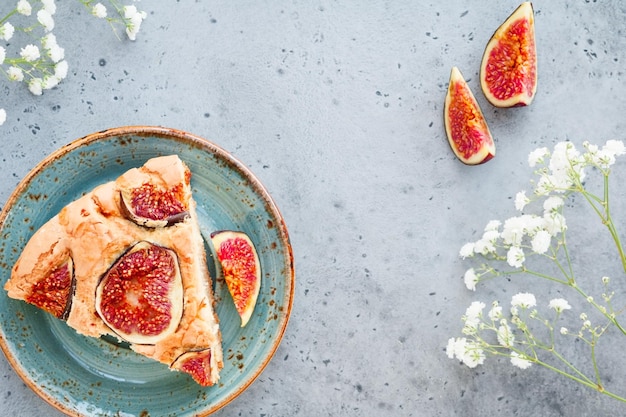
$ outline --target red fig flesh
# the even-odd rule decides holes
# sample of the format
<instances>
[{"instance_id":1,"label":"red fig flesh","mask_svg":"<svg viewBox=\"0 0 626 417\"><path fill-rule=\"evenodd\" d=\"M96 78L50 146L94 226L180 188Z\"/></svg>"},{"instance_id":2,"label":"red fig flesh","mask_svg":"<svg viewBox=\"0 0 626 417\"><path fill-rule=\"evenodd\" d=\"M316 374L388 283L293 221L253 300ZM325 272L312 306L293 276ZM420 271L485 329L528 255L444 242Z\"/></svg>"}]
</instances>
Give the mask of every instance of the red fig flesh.
<instances>
[{"instance_id":1,"label":"red fig flesh","mask_svg":"<svg viewBox=\"0 0 626 417\"><path fill-rule=\"evenodd\" d=\"M161 227L168 226L183 220L188 216L188 208L182 190L182 185L178 185L170 189L162 189L150 183L145 183L139 187L128 190L121 191L121 205L125 216L137 224L148 227Z\"/></svg>"},{"instance_id":2,"label":"red fig flesh","mask_svg":"<svg viewBox=\"0 0 626 417\"><path fill-rule=\"evenodd\" d=\"M183 287L176 254L172 250L143 241L138 243L129 250L112 266L99 283L96 290L96 310L102 319L120 338L131 343L142 344L154 344L175 332L182 317L183 305Z\"/></svg>"},{"instance_id":3,"label":"red fig flesh","mask_svg":"<svg viewBox=\"0 0 626 417\"><path fill-rule=\"evenodd\" d=\"M217 257L221 264L225 281L241 319L241 328L247 324L254 310L260 289L261 281L261 266L256 250L251 240L245 233L237 231L221 231L212 233L211 238Z\"/></svg>"},{"instance_id":4,"label":"red fig flesh","mask_svg":"<svg viewBox=\"0 0 626 417\"><path fill-rule=\"evenodd\" d=\"M480 73L481 88L488 101L495 106L500 107L526 106L530 104L535 96L537 85L537 59L534 22L534 11L531 2L524 2L503 22L490 39L483 54Z\"/></svg>"},{"instance_id":5,"label":"red fig flesh","mask_svg":"<svg viewBox=\"0 0 626 417\"><path fill-rule=\"evenodd\" d=\"M172 368L186 373L192 376L193 379L199 384L203 386L208 386L212 385L211 374L211 349L205 349L201 350L187 352L178 357L171 367Z\"/></svg>"},{"instance_id":6,"label":"red fig flesh","mask_svg":"<svg viewBox=\"0 0 626 417\"><path fill-rule=\"evenodd\" d=\"M451 71L449 85L444 105L444 116L445 128L449 144L456 156L464 163L468 165L476 165L486 162L495 156L495 144L478 103L458 68L454 66Z\"/></svg>"},{"instance_id":7,"label":"red fig flesh","mask_svg":"<svg viewBox=\"0 0 626 417\"><path fill-rule=\"evenodd\" d=\"M69 258L64 264L55 269L42 280L34 284L30 295L24 300L48 312L59 319L65 320L69 313L74 292L75 284L72 258Z\"/></svg>"}]
</instances>

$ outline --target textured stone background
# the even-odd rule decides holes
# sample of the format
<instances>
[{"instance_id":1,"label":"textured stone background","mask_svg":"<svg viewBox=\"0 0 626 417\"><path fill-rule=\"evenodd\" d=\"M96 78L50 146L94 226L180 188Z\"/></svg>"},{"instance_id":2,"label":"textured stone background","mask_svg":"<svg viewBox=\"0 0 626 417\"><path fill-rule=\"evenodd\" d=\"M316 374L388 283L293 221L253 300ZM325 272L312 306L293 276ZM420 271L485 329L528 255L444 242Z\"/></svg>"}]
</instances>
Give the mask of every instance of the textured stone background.
<instances>
[{"instance_id":1,"label":"textured stone background","mask_svg":"<svg viewBox=\"0 0 626 417\"><path fill-rule=\"evenodd\" d=\"M38 161L60 146L94 131L130 124L161 125L186 130L215 141L249 166L272 194L285 217L294 248L297 278L295 302L289 327L275 358L255 383L217 416L485 416L609 416L626 414L626 406L536 367L522 372L501 358L471 370L445 357L447 338L460 335L461 316L472 300L507 302L515 292L532 290L544 306L552 296L566 296L574 307L572 318L586 307L583 301L530 278L494 281L474 294L465 289L461 276L469 264L456 256L463 243L476 238L488 220L514 216L513 197L528 185L532 173L525 160L532 149L565 140L603 143L608 139L625 139L626 4L618 0L535 1L539 78L537 98L529 108L499 110L490 106L479 91L478 70L483 49L493 31L519 3L512 1L242 1L142 1L138 6L149 13L136 42L119 41L104 23L94 20L76 1L58 0L55 32L70 64L70 73L59 87L35 98L21 85L2 84L0 104L10 115L2 127L0 204L4 204L17 184ZM459 66L480 102L498 146L498 156L486 165L468 168L455 159L446 142L441 113L451 66ZM614 277L618 306L624 306L624 276L598 224L584 220L589 211L574 209L569 214L574 262L592 283L605 273ZM2 356L0 360L0 414L27 416L60 415L26 387ZM609 388L626 395L622 339L612 331L601 344L601 370ZM623 163L614 182L615 215L620 227L624 217ZM584 360L584 345L577 343L565 346L565 353Z\"/></svg>"}]
</instances>

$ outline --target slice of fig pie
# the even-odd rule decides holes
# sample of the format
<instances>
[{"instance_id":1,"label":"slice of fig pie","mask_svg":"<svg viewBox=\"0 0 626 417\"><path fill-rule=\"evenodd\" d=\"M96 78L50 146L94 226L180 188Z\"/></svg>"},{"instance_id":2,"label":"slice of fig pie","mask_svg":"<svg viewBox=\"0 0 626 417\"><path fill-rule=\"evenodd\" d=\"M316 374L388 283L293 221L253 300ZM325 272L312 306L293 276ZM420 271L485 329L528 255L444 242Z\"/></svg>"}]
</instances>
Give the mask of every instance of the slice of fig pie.
<instances>
[{"instance_id":1,"label":"slice of fig pie","mask_svg":"<svg viewBox=\"0 0 626 417\"><path fill-rule=\"evenodd\" d=\"M171 369L188 373L201 385L210 386L217 382L223 363L221 336L206 258L190 184L191 172L177 155L150 158L142 167L130 169L114 181L103 184L69 204L33 234L21 254L5 287L10 297L26 301L65 321L80 334L95 337L110 335L128 343L135 352L168 365Z\"/></svg>"}]
</instances>

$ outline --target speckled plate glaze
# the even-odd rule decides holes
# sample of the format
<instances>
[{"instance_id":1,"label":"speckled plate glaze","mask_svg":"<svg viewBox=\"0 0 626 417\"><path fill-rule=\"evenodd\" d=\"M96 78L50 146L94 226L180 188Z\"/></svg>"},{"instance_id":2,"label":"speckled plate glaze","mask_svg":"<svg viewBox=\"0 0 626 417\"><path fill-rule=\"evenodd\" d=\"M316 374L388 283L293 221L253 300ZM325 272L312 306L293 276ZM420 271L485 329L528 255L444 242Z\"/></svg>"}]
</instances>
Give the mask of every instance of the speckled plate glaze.
<instances>
[{"instance_id":1,"label":"speckled plate glaze","mask_svg":"<svg viewBox=\"0 0 626 417\"><path fill-rule=\"evenodd\" d=\"M27 385L53 406L71 416L206 416L223 407L244 391L266 367L277 348L285 331L292 306L295 280L292 252L286 227L281 215L267 191L244 165L215 144L188 133L166 128L138 126L117 128L93 134L75 141L52 154L33 169L12 194L0 214L0 286L8 280L12 267L30 236L65 205L102 183L113 180L130 168L142 165L150 157L177 153L192 170L192 187L203 235L207 241L211 232L220 229L235 229L245 231L257 246L263 273L260 293L253 317L245 328L241 328L238 316L222 279L214 279L220 273L209 245L205 245L210 271L213 277L224 346L224 366L219 384L205 388L198 385L186 374L170 371L166 366L142 357L112 340L90 338L79 335L64 323L28 304L8 298L4 290L0 290L0 345L8 360Z\"/></svg>"}]
</instances>

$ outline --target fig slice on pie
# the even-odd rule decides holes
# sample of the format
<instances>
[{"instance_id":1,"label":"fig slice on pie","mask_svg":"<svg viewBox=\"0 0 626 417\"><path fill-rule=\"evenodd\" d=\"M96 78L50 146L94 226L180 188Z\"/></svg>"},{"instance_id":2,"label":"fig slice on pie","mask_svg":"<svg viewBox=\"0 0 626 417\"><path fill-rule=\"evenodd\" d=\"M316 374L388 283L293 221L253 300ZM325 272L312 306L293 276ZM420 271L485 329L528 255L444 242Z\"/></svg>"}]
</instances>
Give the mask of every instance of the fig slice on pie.
<instances>
[{"instance_id":1,"label":"fig slice on pie","mask_svg":"<svg viewBox=\"0 0 626 417\"><path fill-rule=\"evenodd\" d=\"M73 261L70 257L61 265L53 269L44 277L35 283L25 301L26 301L48 312L54 316L62 320L66 320L70 310L74 290Z\"/></svg>"},{"instance_id":2,"label":"fig slice on pie","mask_svg":"<svg viewBox=\"0 0 626 417\"><path fill-rule=\"evenodd\" d=\"M34 233L24 248L4 288L10 297L28 302L63 320L80 334L93 337L109 335L128 343L134 351L165 364L171 369L188 373L201 385L213 385L218 381L223 362L221 335L204 247L190 186L191 172L177 155L150 158L142 167L130 169L115 180L101 185L69 204ZM194 358L185 366L181 366L181 358ZM202 378L198 378L198 364L202 364Z\"/></svg>"},{"instance_id":3,"label":"fig slice on pie","mask_svg":"<svg viewBox=\"0 0 626 417\"><path fill-rule=\"evenodd\" d=\"M154 344L166 338L175 332L180 322L183 308L183 287L176 254L170 250L142 240L131 248L105 273L96 289L96 310L105 323L123 340L138 344Z\"/></svg>"}]
</instances>

